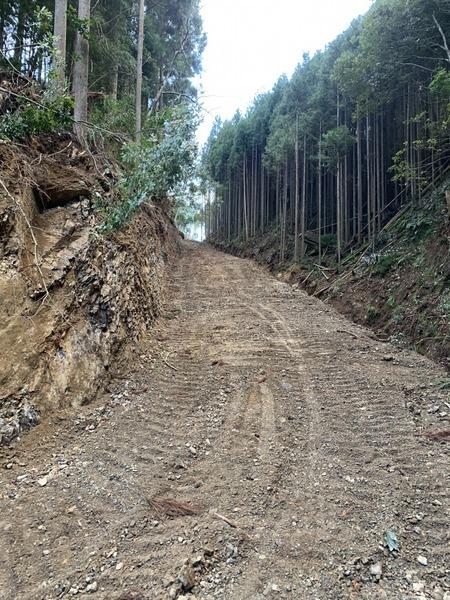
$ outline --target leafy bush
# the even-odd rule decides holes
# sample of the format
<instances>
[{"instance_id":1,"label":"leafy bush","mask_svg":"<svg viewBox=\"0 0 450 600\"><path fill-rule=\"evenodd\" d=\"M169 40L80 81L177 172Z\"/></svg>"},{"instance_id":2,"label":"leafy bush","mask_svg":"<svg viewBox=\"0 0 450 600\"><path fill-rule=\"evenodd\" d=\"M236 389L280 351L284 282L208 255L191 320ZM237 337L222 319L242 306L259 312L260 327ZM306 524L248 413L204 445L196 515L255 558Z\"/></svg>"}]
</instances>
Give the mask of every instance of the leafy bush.
<instances>
[{"instance_id":1,"label":"leafy bush","mask_svg":"<svg viewBox=\"0 0 450 600\"><path fill-rule=\"evenodd\" d=\"M403 307L399 306L398 306L394 308L391 319L394 324L399 325L403 322L404 318L404 311Z\"/></svg>"},{"instance_id":2,"label":"leafy bush","mask_svg":"<svg viewBox=\"0 0 450 600\"><path fill-rule=\"evenodd\" d=\"M116 230L126 224L137 209L147 200L152 199L159 200L169 196L176 200L185 195L186 187L194 174L194 165L197 153L195 138L195 132L197 125L197 115L187 106L170 107L147 120L141 145L130 143L124 146L121 156L124 173L118 183L119 201L116 205L105 210L105 221L102 228L105 232Z\"/></svg>"},{"instance_id":3,"label":"leafy bush","mask_svg":"<svg viewBox=\"0 0 450 600\"><path fill-rule=\"evenodd\" d=\"M24 99L20 104L17 110L3 116L0 122L0 139L7 139L12 140L25 139L33 135L45 133L50 133L66 129L70 127L72 122L73 106L73 100L68 96L63 94L55 95L51 93L45 93L39 103L32 102L28 99Z\"/></svg>"},{"instance_id":4,"label":"leafy bush","mask_svg":"<svg viewBox=\"0 0 450 600\"><path fill-rule=\"evenodd\" d=\"M447 289L443 294L440 300L438 307L444 315L450 315L450 290Z\"/></svg>"},{"instance_id":5,"label":"leafy bush","mask_svg":"<svg viewBox=\"0 0 450 600\"><path fill-rule=\"evenodd\" d=\"M442 390L450 390L450 378L446 377L436 381L434 385L438 388Z\"/></svg>"},{"instance_id":6,"label":"leafy bush","mask_svg":"<svg viewBox=\"0 0 450 600\"><path fill-rule=\"evenodd\" d=\"M447 100L450 95L450 71L441 67L436 73L433 78L429 86L429 89L433 96L439 99Z\"/></svg>"},{"instance_id":7,"label":"leafy bush","mask_svg":"<svg viewBox=\"0 0 450 600\"><path fill-rule=\"evenodd\" d=\"M93 124L101 127L105 131L109 131L126 136L132 139L135 133L135 118L134 97L128 96L124 96L117 101L108 95L102 102L94 104L90 112L90 120ZM96 131L94 135L99 135Z\"/></svg>"},{"instance_id":8,"label":"leafy bush","mask_svg":"<svg viewBox=\"0 0 450 600\"><path fill-rule=\"evenodd\" d=\"M432 233L434 229L435 225L430 215L418 213L414 215L412 219L408 221L405 225L405 230L412 238L416 239L424 237Z\"/></svg>"},{"instance_id":9,"label":"leafy bush","mask_svg":"<svg viewBox=\"0 0 450 600\"><path fill-rule=\"evenodd\" d=\"M337 244L337 240L336 235L332 234L325 234L321 236L321 243L322 247L327 248L335 248Z\"/></svg>"},{"instance_id":10,"label":"leafy bush","mask_svg":"<svg viewBox=\"0 0 450 600\"><path fill-rule=\"evenodd\" d=\"M390 309L394 309L398 307L395 297L391 296L390 296L386 302L386 304Z\"/></svg>"},{"instance_id":11,"label":"leafy bush","mask_svg":"<svg viewBox=\"0 0 450 600\"><path fill-rule=\"evenodd\" d=\"M380 257L376 263L373 270L374 274L378 275L378 276L382 277L386 276L397 263L398 257L394 254L387 254Z\"/></svg>"}]
</instances>

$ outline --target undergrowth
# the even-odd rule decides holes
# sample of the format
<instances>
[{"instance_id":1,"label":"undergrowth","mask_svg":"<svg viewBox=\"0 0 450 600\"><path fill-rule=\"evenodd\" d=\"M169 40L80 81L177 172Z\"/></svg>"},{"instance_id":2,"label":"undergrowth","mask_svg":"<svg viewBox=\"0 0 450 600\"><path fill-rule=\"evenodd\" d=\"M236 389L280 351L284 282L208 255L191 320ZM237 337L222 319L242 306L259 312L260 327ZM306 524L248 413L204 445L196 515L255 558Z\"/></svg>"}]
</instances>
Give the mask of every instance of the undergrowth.
<instances>
[{"instance_id":1,"label":"undergrowth","mask_svg":"<svg viewBox=\"0 0 450 600\"><path fill-rule=\"evenodd\" d=\"M65 94L56 93L49 89L39 97L39 102L25 97L19 101L17 108L12 112L2 115L0 122L0 139L13 141L18 140L25 140L35 135L44 134L48 134L60 131L70 129L72 125L73 99L69 96Z\"/></svg>"},{"instance_id":2,"label":"undergrowth","mask_svg":"<svg viewBox=\"0 0 450 600\"><path fill-rule=\"evenodd\" d=\"M197 125L197 113L185 105L165 109L147 120L141 144L130 142L124 145L120 154L120 163L123 171L117 186L117 201L112 205L105 205L99 202L98 206L103 214L104 221L100 229L105 233L110 233L126 225L132 216L143 203L150 200L161 200L170 196L175 205L182 202L190 190L186 188L187 182L192 180L197 147L194 135Z\"/></svg>"}]
</instances>

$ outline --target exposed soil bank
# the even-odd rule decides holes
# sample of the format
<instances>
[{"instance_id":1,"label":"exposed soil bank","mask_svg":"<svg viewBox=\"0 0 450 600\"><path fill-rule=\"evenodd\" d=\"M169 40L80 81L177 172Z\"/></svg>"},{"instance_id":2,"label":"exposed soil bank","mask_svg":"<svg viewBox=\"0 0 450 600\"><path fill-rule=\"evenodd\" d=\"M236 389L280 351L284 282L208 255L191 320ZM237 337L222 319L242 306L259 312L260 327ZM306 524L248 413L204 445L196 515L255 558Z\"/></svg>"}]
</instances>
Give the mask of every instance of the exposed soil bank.
<instances>
[{"instance_id":1,"label":"exposed soil bank","mask_svg":"<svg viewBox=\"0 0 450 600\"><path fill-rule=\"evenodd\" d=\"M70 137L35 142L31 147L5 146L0 148L0 336L0 443L8 443L23 430L35 425L41 416L56 410L89 402L104 385L109 367L126 341L135 339L149 328L160 310L165 265L178 243L175 228L161 209L148 203L125 230L107 237L95 233L99 218L93 207L95 197L112 197L114 181L111 175L103 175L102 168L83 152Z\"/></svg>"},{"instance_id":2,"label":"exposed soil bank","mask_svg":"<svg viewBox=\"0 0 450 600\"><path fill-rule=\"evenodd\" d=\"M308 253L304 260L296 264L292 262L293 238L288 247L288 254L291 258L281 264L279 260L278 232L273 230L245 241L241 240L224 241L216 238L210 241L218 248L232 254L253 259L274 271L281 280L301 287L309 293L329 302L342 313L356 322L368 326L382 338L403 346L409 346L450 368L450 223L445 198L445 190L450 186L449 180L424 200L423 205L406 211L381 233L374 247L363 247L347 257L341 265L336 264L332 243L327 249L324 261L318 265L317 247L312 236L308 239Z\"/></svg>"}]
</instances>

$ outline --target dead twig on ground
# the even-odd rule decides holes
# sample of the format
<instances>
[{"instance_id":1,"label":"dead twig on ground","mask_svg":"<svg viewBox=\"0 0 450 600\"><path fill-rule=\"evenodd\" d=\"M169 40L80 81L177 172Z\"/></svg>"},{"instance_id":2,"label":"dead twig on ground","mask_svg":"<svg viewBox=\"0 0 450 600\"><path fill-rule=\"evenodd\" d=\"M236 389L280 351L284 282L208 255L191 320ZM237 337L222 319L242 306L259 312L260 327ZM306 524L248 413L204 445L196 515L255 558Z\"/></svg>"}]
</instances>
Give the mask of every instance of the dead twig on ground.
<instances>
[{"instance_id":1,"label":"dead twig on ground","mask_svg":"<svg viewBox=\"0 0 450 600\"><path fill-rule=\"evenodd\" d=\"M169 352L166 356L165 358L163 355L162 359L165 365L171 369L175 371L178 371L178 369L169 363L168 364L168 359L172 352Z\"/></svg>"},{"instance_id":2,"label":"dead twig on ground","mask_svg":"<svg viewBox=\"0 0 450 600\"><path fill-rule=\"evenodd\" d=\"M321 266L321 265L314 263L314 266L318 268L319 269L321 274L328 280L329 280L329 278L326 274L325 271L332 271L332 269L326 268Z\"/></svg>"},{"instance_id":3,"label":"dead twig on ground","mask_svg":"<svg viewBox=\"0 0 450 600\"><path fill-rule=\"evenodd\" d=\"M314 271L315 270L311 270L306 277L301 283L302 286L306 283Z\"/></svg>"},{"instance_id":4,"label":"dead twig on ground","mask_svg":"<svg viewBox=\"0 0 450 600\"><path fill-rule=\"evenodd\" d=\"M338 333L344 333L348 335L349 335L355 339L360 339L358 338L360 337L355 334L346 330L338 329L335 331Z\"/></svg>"},{"instance_id":5,"label":"dead twig on ground","mask_svg":"<svg viewBox=\"0 0 450 600\"><path fill-rule=\"evenodd\" d=\"M436 441L449 441L450 439L450 429L446 429L448 430L444 430L435 432L426 432L425 431L424 436L431 440Z\"/></svg>"},{"instance_id":6,"label":"dead twig on ground","mask_svg":"<svg viewBox=\"0 0 450 600\"><path fill-rule=\"evenodd\" d=\"M219 513L215 512L210 512L211 516L223 521L233 528L238 528L238 524L227 517Z\"/></svg>"},{"instance_id":7,"label":"dead twig on ground","mask_svg":"<svg viewBox=\"0 0 450 600\"><path fill-rule=\"evenodd\" d=\"M48 158L56 156L63 153L67 150L74 144L71 140L68 144L61 149L51 154L45 155L45 158L48 159ZM39 156L38 159L35 159L29 164L34 165L38 165L42 162L43 154L39 152Z\"/></svg>"}]
</instances>

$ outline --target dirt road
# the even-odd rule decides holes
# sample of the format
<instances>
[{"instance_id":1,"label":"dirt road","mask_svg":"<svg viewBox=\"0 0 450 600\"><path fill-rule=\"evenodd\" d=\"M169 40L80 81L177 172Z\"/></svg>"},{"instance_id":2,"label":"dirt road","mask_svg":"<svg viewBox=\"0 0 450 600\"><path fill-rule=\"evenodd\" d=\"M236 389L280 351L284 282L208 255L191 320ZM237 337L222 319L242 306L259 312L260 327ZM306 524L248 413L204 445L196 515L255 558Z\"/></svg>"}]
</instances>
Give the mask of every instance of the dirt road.
<instances>
[{"instance_id":1,"label":"dirt road","mask_svg":"<svg viewBox=\"0 0 450 600\"><path fill-rule=\"evenodd\" d=\"M445 442L428 439L423 433L448 429L449 398L434 385L444 372L423 357L377 342L370 332L348 322L323 303L279 282L251 262L227 256L207 247L186 243L172 274L165 315L134 357L118 367L110 392L95 405L48 420L23 437L15 447L1 454L0 489L0 596L2 600L71 598L128 599L196 598L201 600L385 598L392 599L449 599L448 488L449 465ZM389 552L384 542L387 532L394 548L398 539L399 549Z\"/></svg>"}]
</instances>

